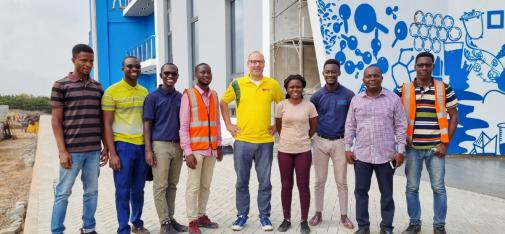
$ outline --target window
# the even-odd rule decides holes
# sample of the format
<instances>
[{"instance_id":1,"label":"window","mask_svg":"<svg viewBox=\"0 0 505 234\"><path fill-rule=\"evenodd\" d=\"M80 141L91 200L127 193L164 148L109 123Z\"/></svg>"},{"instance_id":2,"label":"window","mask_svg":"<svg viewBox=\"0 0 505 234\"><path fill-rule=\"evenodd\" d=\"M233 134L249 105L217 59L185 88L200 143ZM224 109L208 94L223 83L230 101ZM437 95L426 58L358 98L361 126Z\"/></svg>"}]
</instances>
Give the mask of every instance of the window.
<instances>
[{"instance_id":1,"label":"window","mask_svg":"<svg viewBox=\"0 0 505 234\"><path fill-rule=\"evenodd\" d=\"M231 68L232 75L238 75L244 73L244 53L243 48L244 48L243 23L243 5L242 0L230 0L230 13L231 23L230 27L231 31L231 50L232 70Z\"/></svg>"},{"instance_id":2,"label":"window","mask_svg":"<svg viewBox=\"0 0 505 234\"><path fill-rule=\"evenodd\" d=\"M190 3L190 14L191 36L191 48L192 66L190 70L190 71L193 71L193 69L199 62L199 43L198 22L198 4L197 0L191 0ZM190 76L194 79L193 75ZM192 72L190 73L193 74Z\"/></svg>"}]
</instances>

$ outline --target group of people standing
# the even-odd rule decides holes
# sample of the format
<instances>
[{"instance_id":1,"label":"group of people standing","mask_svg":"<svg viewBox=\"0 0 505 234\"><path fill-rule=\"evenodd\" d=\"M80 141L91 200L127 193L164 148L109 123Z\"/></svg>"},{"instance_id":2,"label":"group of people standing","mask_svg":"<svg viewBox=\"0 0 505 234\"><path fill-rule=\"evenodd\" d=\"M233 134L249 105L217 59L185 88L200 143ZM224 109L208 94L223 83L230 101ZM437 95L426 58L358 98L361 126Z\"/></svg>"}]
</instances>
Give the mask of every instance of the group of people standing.
<instances>
[{"instance_id":1,"label":"group of people standing","mask_svg":"<svg viewBox=\"0 0 505 234\"><path fill-rule=\"evenodd\" d=\"M99 167L108 164L114 171L114 177L118 233L149 233L141 219L144 202L144 187L148 170L152 169L154 202L160 223L160 233L201 233L200 228L219 228L207 215L206 210L215 163L223 159L220 114L223 118L225 126L235 139L233 160L236 174L236 201L237 217L231 226L231 230L240 231L246 225L250 209L249 181L253 162L258 181L257 200L260 224L265 231L274 230L271 221L271 170L273 158L274 134L280 134L277 157L281 181L281 200L284 219L277 229L281 233L290 230L292 193L295 175L300 198L300 233L310 233L309 225L316 226L323 221L324 194L330 158L337 187L342 226L354 230L354 225L348 215L347 165L354 164L357 233L369 233L368 196L372 173L375 172L381 195L381 233L392 233L395 207L393 199L393 175L406 156L407 192L407 204L410 223L404 234L419 233L421 228L419 196L419 182L424 161L428 170L434 193L434 233L445 233L445 218L447 210L447 201L444 182L445 156L449 142L457 126L457 101L451 86L431 77L434 59L431 53L420 53L416 58L417 78L393 92L381 87L382 73L379 67L372 65L366 68L363 75L365 91L356 95L337 81L340 75L340 64L334 59L326 60L323 70L325 85L308 100L302 99L306 81L301 75L290 75L284 80L285 98L277 81L263 75L265 60L259 51L250 52L247 59L249 73L233 81L219 100L217 93L210 88L213 73L209 64L201 63L194 68L195 86L180 93L174 88L179 76L177 65L170 63L163 64L159 75L162 81L160 87L151 94L137 82L141 72L140 60L132 56L125 57L122 63L123 79L109 87L104 93L101 85L89 77L93 65L94 51L86 45L78 44L71 50L75 70L54 84L50 104L52 108L52 125L58 148L61 167L59 181L56 187L51 226L52 233L63 233L66 209L73 184L80 171L84 189L83 226L80 233L96 233L94 216L97 204ZM181 168L184 161L188 169L185 200L188 225L183 225L174 220L175 200ZM309 221L308 216L310 204L310 171L313 163L315 172L315 214ZM228 106L234 101L236 105L237 123L232 123ZM276 102L273 124L271 105Z\"/></svg>"}]
</instances>

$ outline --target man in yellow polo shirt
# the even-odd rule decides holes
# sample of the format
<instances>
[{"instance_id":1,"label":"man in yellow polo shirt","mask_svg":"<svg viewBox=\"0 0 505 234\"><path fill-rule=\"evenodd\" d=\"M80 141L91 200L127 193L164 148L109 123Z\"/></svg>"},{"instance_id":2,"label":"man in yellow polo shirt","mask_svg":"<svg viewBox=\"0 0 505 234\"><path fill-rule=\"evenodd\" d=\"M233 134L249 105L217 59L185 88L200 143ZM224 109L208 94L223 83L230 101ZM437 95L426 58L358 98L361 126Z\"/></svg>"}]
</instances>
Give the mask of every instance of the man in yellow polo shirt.
<instances>
[{"instance_id":1,"label":"man in yellow polo shirt","mask_svg":"<svg viewBox=\"0 0 505 234\"><path fill-rule=\"evenodd\" d=\"M144 201L144 190L145 180L148 168L145 159L144 141L143 132L143 106L144 100L148 93L147 89L136 82L140 76L141 68L139 60L135 57L131 56L127 56L123 61L122 68L124 75L123 79L109 87L105 92L102 98L102 107L104 118L104 126L105 140L109 150L110 158L109 165L114 171L114 177L117 219L119 225L117 233L150 233L145 227L141 218ZM133 223L133 229L129 225L129 219ZM130 217L130 204L132 213Z\"/></svg>"},{"instance_id":2,"label":"man in yellow polo shirt","mask_svg":"<svg viewBox=\"0 0 505 234\"><path fill-rule=\"evenodd\" d=\"M272 187L270 182L273 153L273 135L275 132L275 126L270 126L271 118L271 106L272 102L278 103L284 98L280 87L277 81L271 78L263 76L263 71L265 64L264 55L258 51L254 51L249 54L247 64L248 64L249 74L233 81L225 92L220 103L222 114L224 120L228 131L234 136L236 140L234 144L234 167L237 175L236 190L236 197L237 219L233 224L232 229L236 231L242 230L247 221L250 205L249 182L252 163L254 162L259 183L258 194L258 207L260 215L260 222L263 230L270 231L274 229L269 219L271 208L271 191ZM231 101L236 101L237 111L237 126L231 123L228 105Z\"/></svg>"}]
</instances>

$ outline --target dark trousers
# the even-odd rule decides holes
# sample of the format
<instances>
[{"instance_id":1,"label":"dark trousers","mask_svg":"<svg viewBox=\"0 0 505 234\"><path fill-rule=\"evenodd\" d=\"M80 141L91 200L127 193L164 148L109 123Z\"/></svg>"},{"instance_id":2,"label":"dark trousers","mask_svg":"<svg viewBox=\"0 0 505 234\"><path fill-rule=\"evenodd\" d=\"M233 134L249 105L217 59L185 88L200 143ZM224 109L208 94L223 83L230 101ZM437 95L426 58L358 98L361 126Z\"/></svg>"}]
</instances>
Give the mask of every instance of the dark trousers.
<instances>
[{"instance_id":1,"label":"dark trousers","mask_svg":"<svg viewBox=\"0 0 505 234\"><path fill-rule=\"evenodd\" d=\"M118 156L119 154L121 169L113 173L116 192L115 191L117 217L119 225L117 233L130 233L129 219L135 227L143 227L143 222L141 218L144 202L144 188L147 171L147 165L145 161L144 145L138 145L117 141L115 145ZM131 208L131 217L130 214L130 206Z\"/></svg>"},{"instance_id":2,"label":"dark trousers","mask_svg":"<svg viewBox=\"0 0 505 234\"><path fill-rule=\"evenodd\" d=\"M373 164L360 161L356 161L354 165L355 175L355 190L354 192L356 200L356 217L359 228L369 227L370 225L368 208L369 200L368 192L370 188L372 173L375 171L379 189L381 194L381 214L382 220L380 224L380 227L385 230L393 230L393 226L392 226L395 208L393 197L393 177L395 170L391 168L390 163L378 164Z\"/></svg>"},{"instance_id":3,"label":"dark trousers","mask_svg":"<svg viewBox=\"0 0 505 234\"><path fill-rule=\"evenodd\" d=\"M296 154L284 153L279 151L277 155L281 179L281 197L284 219L291 219L291 206L293 185L294 183L293 175L296 171L296 180L300 198L301 216L302 222L307 220L310 203L310 190L309 186L310 176L310 171L312 159L311 151Z\"/></svg>"}]
</instances>

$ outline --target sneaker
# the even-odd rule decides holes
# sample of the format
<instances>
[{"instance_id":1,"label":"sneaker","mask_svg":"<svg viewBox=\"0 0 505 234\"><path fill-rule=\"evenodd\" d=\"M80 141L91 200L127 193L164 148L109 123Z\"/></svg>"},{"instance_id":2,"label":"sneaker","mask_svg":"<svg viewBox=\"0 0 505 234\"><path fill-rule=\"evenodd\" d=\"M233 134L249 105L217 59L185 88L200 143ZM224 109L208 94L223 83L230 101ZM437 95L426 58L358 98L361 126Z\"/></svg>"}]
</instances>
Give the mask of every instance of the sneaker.
<instances>
[{"instance_id":1,"label":"sneaker","mask_svg":"<svg viewBox=\"0 0 505 234\"><path fill-rule=\"evenodd\" d=\"M173 229L177 232L186 232L188 231L188 227L184 225L180 224L174 219L173 219L169 221L170 225L172 228Z\"/></svg>"},{"instance_id":2,"label":"sneaker","mask_svg":"<svg viewBox=\"0 0 505 234\"><path fill-rule=\"evenodd\" d=\"M434 227L433 231L435 231L432 233L437 234L445 234L447 233L445 229L445 227L441 226L443 227Z\"/></svg>"},{"instance_id":3,"label":"sneaker","mask_svg":"<svg viewBox=\"0 0 505 234\"><path fill-rule=\"evenodd\" d=\"M261 218L260 219L260 223L262 227L263 230L266 231L271 231L273 230L273 226L269 218L267 217L263 217Z\"/></svg>"},{"instance_id":4,"label":"sneaker","mask_svg":"<svg viewBox=\"0 0 505 234\"><path fill-rule=\"evenodd\" d=\"M190 222L188 226L188 233L191 234L201 234L201 232L198 225L198 220L194 220Z\"/></svg>"},{"instance_id":5,"label":"sneaker","mask_svg":"<svg viewBox=\"0 0 505 234\"><path fill-rule=\"evenodd\" d=\"M82 228L81 227L80 232L82 234L97 234L97 232L93 230L94 231L88 232L84 232L84 229Z\"/></svg>"},{"instance_id":6,"label":"sneaker","mask_svg":"<svg viewBox=\"0 0 505 234\"><path fill-rule=\"evenodd\" d=\"M300 233L304 234L308 234L310 233L310 229L307 221L302 221L300 224Z\"/></svg>"},{"instance_id":7,"label":"sneaker","mask_svg":"<svg viewBox=\"0 0 505 234\"><path fill-rule=\"evenodd\" d=\"M356 234L370 234L370 230L367 226L366 228L360 228L355 232L353 233Z\"/></svg>"},{"instance_id":8,"label":"sneaker","mask_svg":"<svg viewBox=\"0 0 505 234\"><path fill-rule=\"evenodd\" d=\"M421 225L419 224L409 224L409 225L406 230L401 233L404 234L416 234L420 232L421 230Z\"/></svg>"},{"instance_id":9,"label":"sneaker","mask_svg":"<svg viewBox=\"0 0 505 234\"><path fill-rule=\"evenodd\" d=\"M217 229L219 227L218 223L213 222L208 218L209 217L205 215L198 217L198 226L201 227L213 229Z\"/></svg>"},{"instance_id":10,"label":"sneaker","mask_svg":"<svg viewBox=\"0 0 505 234\"><path fill-rule=\"evenodd\" d=\"M285 219L284 219L280 225L277 230L280 232L285 232L290 228L291 224L291 222Z\"/></svg>"},{"instance_id":11,"label":"sneaker","mask_svg":"<svg viewBox=\"0 0 505 234\"><path fill-rule=\"evenodd\" d=\"M320 212L316 212L314 216L310 219L309 224L312 226L316 226L322 222L322 214Z\"/></svg>"},{"instance_id":12,"label":"sneaker","mask_svg":"<svg viewBox=\"0 0 505 234\"><path fill-rule=\"evenodd\" d=\"M238 216L234 223L233 223L231 228L235 231L239 231L243 229L247 221L248 216L241 215L239 216Z\"/></svg>"},{"instance_id":13,"label":"sneaker","mask_svg":"<svg viewBox=\"0 0 505 234\"><path fill-rule=\"evenodd\" d=\"M145 229L147 228L141 227L136 227L133 225L132 224L133 228L131 230L132 233L145 234L150 234L149 230Z\"/></svg>"}]
</instances>

